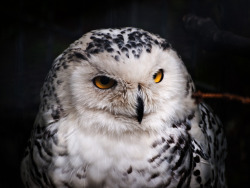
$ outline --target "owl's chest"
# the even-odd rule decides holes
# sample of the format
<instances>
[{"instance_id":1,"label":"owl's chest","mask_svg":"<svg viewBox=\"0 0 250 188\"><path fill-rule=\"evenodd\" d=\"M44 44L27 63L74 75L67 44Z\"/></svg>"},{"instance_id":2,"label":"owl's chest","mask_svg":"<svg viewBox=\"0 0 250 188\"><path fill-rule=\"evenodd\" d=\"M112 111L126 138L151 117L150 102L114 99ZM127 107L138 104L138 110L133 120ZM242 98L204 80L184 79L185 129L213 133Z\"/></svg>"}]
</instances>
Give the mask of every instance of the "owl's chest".
<instances>
[{"instance_id":1,"label":"owl's chest","mask_svg":"<svg viewBox=\"0 0 250 188\"><path fill-rule=\"evenodd\" d=\"M130 163L136 163L144 166L146 161L153 155L158 152L151 146L153 142L156 138L146 137L147 136L137 137L117 138L109 137L105 135L94 135L80 134L75 136L70 140L68 142L68 148L71 148L69 152L72 157L76 157L80 160L79 163L83 162L94 168L95 166L100 171L108 171L111 169L116 169L120 171L128 170L132 164Z\"/></svg>"},{"instance_id":2,"label":"owl's chest","mask_svg":"<svg viewBox=\"0 0 250 188\"><path fill-rule=\"evenodd\" d=\"M83 185L87 185L91 187L103 185L110 187L114 185L122 187L149 187L153 187L163 185L176 185L182 174L188 167L189 163L188 146L185 146L185 140L177 135L169 135L165 134L154 136L145 135L145 136L121 138L112 138L99 135L89 135L77 134L68 141L68 148L70 148L68 158L68 171L70 171L70 181L74 187L79 187ZM173 175L173 169L176 171ZM180 167L183 170L180 172Z\"/></svg>"}]
</instances>

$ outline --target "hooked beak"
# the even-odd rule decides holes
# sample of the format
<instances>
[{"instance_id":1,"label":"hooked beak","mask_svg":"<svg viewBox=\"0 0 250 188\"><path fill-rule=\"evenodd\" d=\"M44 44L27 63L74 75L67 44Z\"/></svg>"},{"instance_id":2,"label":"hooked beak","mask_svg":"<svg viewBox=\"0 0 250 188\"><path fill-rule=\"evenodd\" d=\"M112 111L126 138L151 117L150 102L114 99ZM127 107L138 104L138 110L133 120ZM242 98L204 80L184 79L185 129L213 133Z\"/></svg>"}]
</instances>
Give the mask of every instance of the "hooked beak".
<instances>
[{"instance_id":1,"label":"hooked beak","mask_svg":"<svg viewBox=\"0 0 250 188\"><path fill-rule=\"evenodd\" d=\"M138 91L139 95L138 93L137 100L136 110L137 118L138 122L141 124L143 118L144 112L144 103L141 95L140 92L141 93L140 89L141 91L141 87L142 86L138 85Z\"/></svg>"}]
</instances>

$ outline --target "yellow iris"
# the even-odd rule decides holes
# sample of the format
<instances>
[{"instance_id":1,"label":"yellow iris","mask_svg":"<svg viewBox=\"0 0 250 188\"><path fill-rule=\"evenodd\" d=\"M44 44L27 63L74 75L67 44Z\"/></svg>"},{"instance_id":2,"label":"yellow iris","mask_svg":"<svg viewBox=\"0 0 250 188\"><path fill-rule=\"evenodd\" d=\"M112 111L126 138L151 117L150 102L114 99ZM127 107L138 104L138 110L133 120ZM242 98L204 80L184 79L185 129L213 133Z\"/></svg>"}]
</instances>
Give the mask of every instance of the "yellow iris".
<instances>
[{"instance_id":1,"label":"yellow iris","mask_svg":"<svg viewBox=\"0 0 250 188\"><path fill-rule=\"evenodd\" d=\"M108 77L104 76L98 76L94 78L93 81L94 85L99 88L102 89L108 89L114 86L116 82L116 81Z\"/></svg>"},{"instance_id":2,"label":"yellow iris","mask_svg":"<svg viewBox=\"0 0 250 188\"><path fill-rule=\"evenodd\" d=\"M158 72L153 75L153 80L154 78L155 83L158 83L162 81L164 74L163 75L163 71L161 68Z\"/></svg>"}]
</instances>

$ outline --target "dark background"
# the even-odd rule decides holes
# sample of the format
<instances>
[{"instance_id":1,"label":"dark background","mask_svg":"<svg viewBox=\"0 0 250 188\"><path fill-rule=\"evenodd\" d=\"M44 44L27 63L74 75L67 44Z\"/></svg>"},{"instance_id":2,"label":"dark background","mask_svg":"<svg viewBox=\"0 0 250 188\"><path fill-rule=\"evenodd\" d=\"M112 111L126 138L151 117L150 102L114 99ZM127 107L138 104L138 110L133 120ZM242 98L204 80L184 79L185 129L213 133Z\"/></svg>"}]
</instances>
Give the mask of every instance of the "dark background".
<instances>
[{"instance_id":1,"label":"dark background","mask_svg":"<svg viewBox=\"0 0 250 188\"><path fill-rule=\"evenodd\" d=\"M250 1L246 0L170 0L166 1L160 0L128 0L124 1L110 0L97 1L93 0L80 1L51 1L47 0L41 1L36 0L32 1L19 0L21 1L8 1L0 6L0 26L1 30L0 41L1 62L0 79L1 90L0 94L1 126L0 130L1 164L1 176L0 187L22 187L19 173L20 163L39 105L39 91L54 58L58 55L71 43L85 33L93 29L103 28L132 26L141 28L160 35L168 40L177 51L184 61L196 84L198 89L204 92L226 92L250 97L250 88L249 84L250 78L250 59L248 53L240 53L242 50L246 52L246 48L227 49L222 45L213 45L199 37L199 33L191 33L186 30L183 23L183 15L192 14L205 18L209 16L220 29L244 37L250 37ZM250 153L250 104L245 104L235 101L220 99L205 99L221 119L224 125L228 143L227 175L228 187L246 187L249 181Z\"/></svg>"}]
</instances>

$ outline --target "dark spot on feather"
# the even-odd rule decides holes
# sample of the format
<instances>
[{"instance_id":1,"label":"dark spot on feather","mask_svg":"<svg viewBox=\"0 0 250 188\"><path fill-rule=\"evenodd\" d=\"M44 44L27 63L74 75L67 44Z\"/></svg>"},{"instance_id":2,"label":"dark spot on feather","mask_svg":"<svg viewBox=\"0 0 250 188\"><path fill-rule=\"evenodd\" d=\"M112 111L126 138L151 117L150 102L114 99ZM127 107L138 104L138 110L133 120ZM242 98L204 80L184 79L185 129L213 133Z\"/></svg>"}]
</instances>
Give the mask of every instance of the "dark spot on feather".
<instances>
[{"instance_id":1,"label":"dark spot on feather","mask_svg":"<svg viewBox=\"0 0 250 188\"><path fill-rule=\"evenodd\" d=\"M131 165L127 171L128 174L132 173L132 169L133 171L132 167Z\"/></svg>"}]
</instances>

